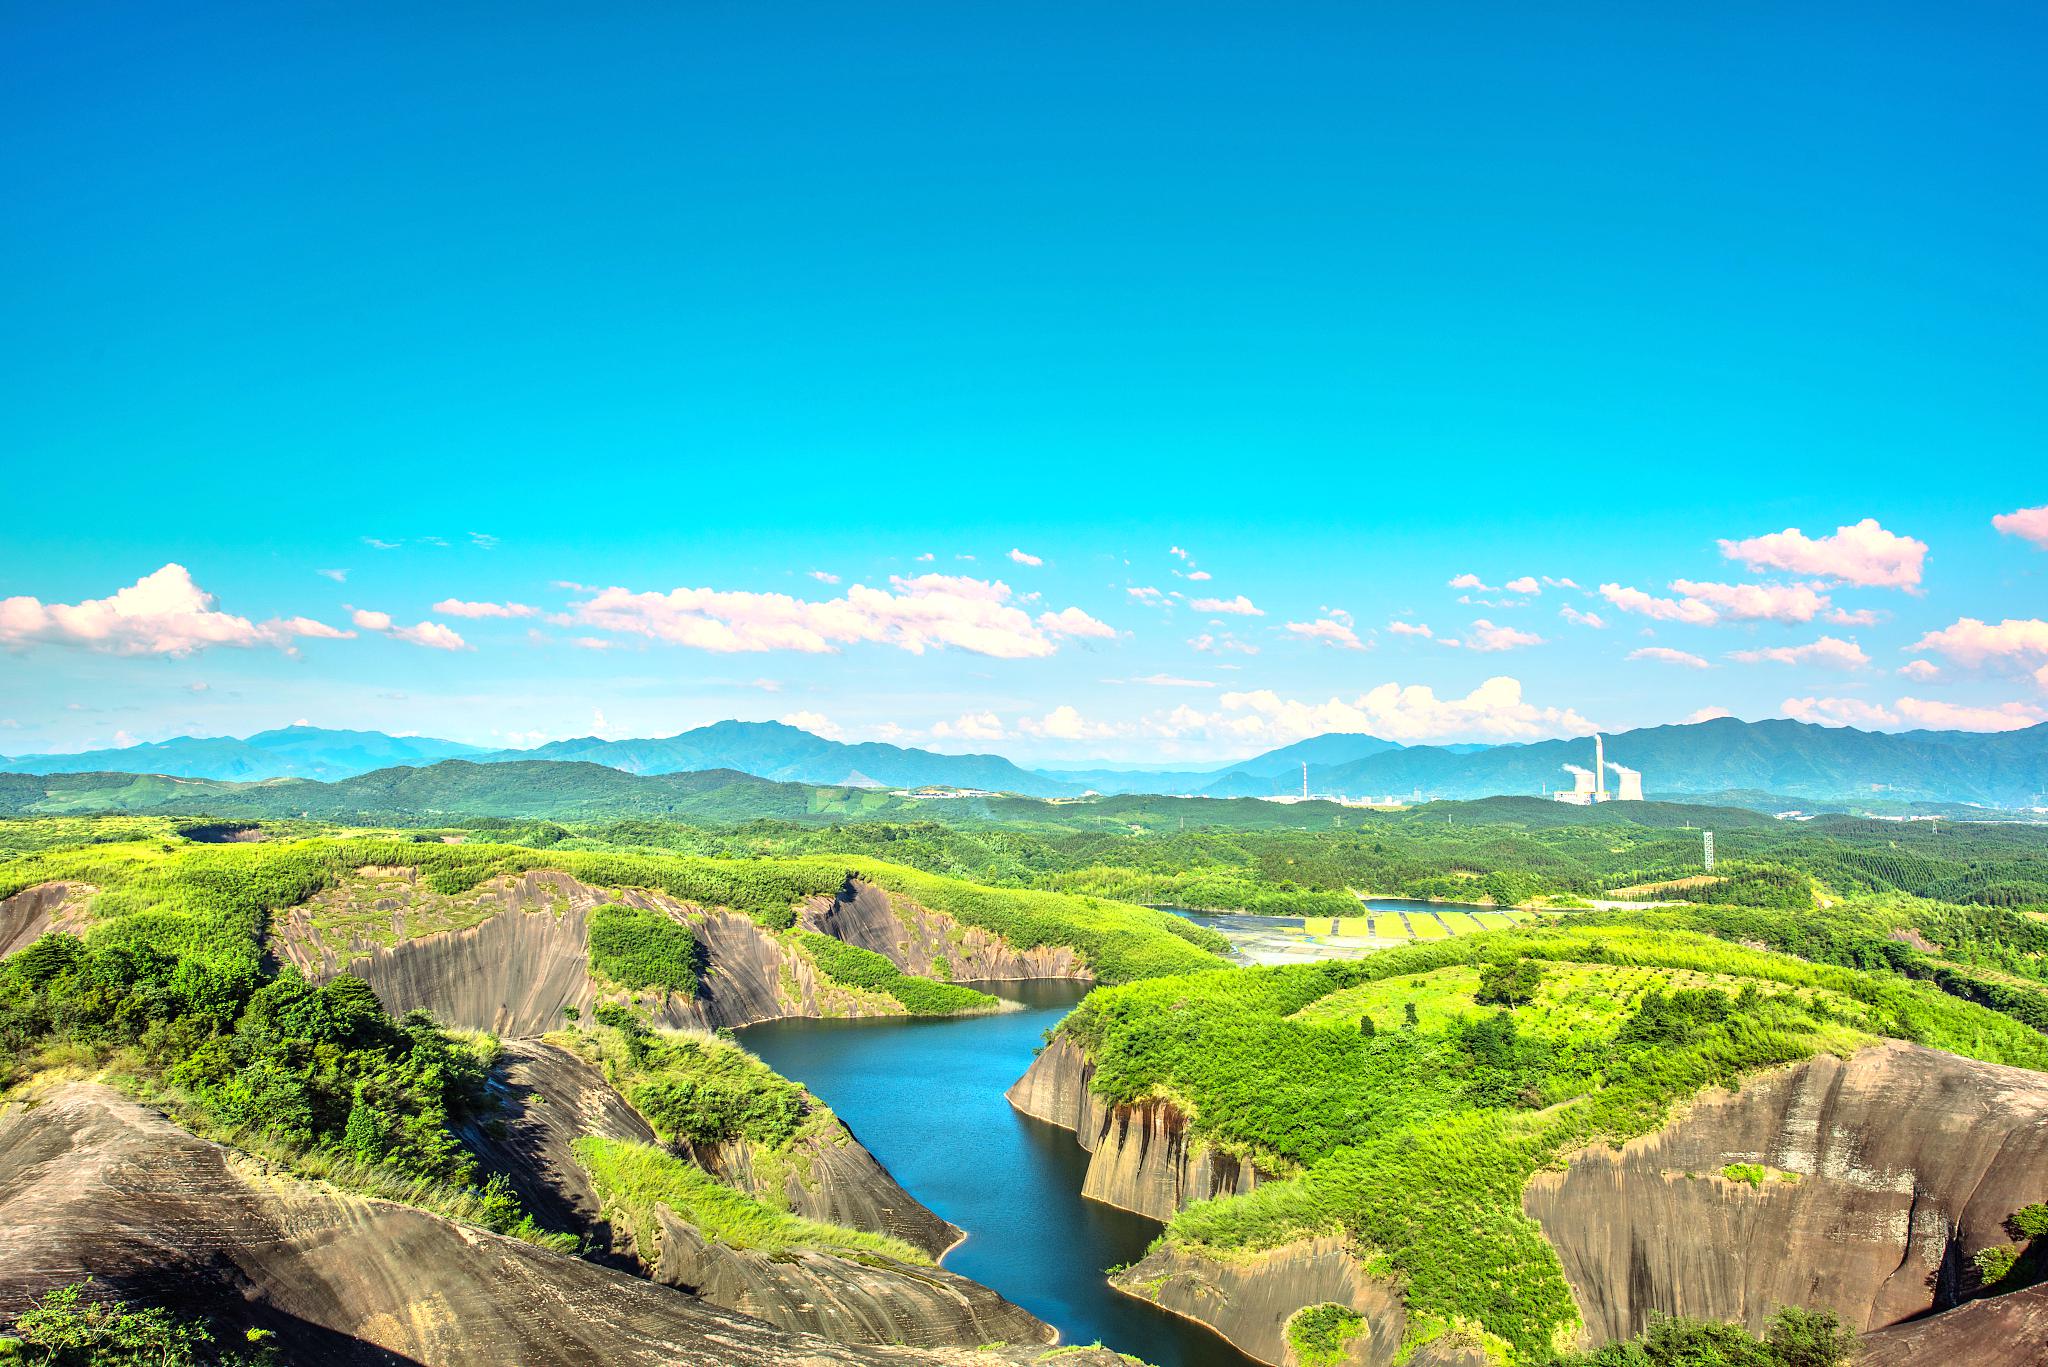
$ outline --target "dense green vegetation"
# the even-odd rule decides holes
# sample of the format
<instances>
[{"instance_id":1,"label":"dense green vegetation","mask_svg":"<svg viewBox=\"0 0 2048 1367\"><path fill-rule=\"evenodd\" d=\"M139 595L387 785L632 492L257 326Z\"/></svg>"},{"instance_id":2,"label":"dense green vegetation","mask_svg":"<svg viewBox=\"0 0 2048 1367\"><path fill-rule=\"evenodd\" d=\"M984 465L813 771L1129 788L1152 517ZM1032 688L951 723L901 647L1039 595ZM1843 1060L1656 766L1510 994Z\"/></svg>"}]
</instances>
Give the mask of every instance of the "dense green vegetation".
<instances>
[{"instance_id":1,"label":"dense green vegetation","mask_svg":"<svg viewBox=\"0 0 2048 1367\"><path fill-rule=\"evenodd\" d=\"M1660 1126L1676 1101L1754 1070L1893 1036L2004 1063L2048 1067L2048 1041L2015 1021L1896 977L1792 959L1675 927L1582 924L1576 917L1560 926L1500 931L1388 950L1360 961L1153 980L1093 994L1061 1025L1096 1061L1094 1088L1109 1102L1168 1096L1190 1112L1193 1136L1254 1159L1286 1179L1181 1211L1165 1237L1227 1256L1338 1228L1404 1285L1413 1341L1474 1324L1517 1360L1543 1361L1555 1334L1575 1326L1578 1314L1554 1254L1519 1205L1528 1178L1562 1154L1599 1138L1618 1142ZM1476 997L1504 980L1515 989L1509 1010L1482 1005Z\"/></svg>"},{"instance_id":2,"label":"dense green vegetation","mask_svg":"<svg viewBox=\"0 0 2048 1367\"><path fill-rule=\"evenodd\" d=\"M212 1327L200 1319L173 1314L159 1307L136 1306L119 1299L92 1299L90 1283L77 1283L48 1291L32 1307L16 1316L0 1340L0 1361L47 1367L268 1367L280 1361L267 1333L253 1330L242 1334L240 1345L222 1346Z\"/></svg>"},{"instance_id":3,"label":"dense green vegetation","mask_svg":"<svg viewBox=\"0 0 2048 1367\"><path fill-rule=\"evenodd\" d=\"M633 992L650 989L662 994L694 995L702 967L703 952L690 931L663 912L608 902L592 909L587 924L590 967L597 975Z\"/></svg>"},{"instance_id":4,"label":"dense green vegetation","mask_svg":"<svg viewBox=\"0 0 2048 1367\"><path fill-rule=\"evenodd\" d=\"M802 1088L780 1077L743 1049L715 1038L654 1030L625 1007L607 1003L597 1008L595 1028L551 1036L553 1041L600 1065L608 1080L670 1145L709 1145L742 1139L769 1149L784 1149L796 1137L812 1109Z\"/></svg>"},{"instance_id":5,"label":"dense green vegetation","mask_svg":"<svg viewBox=\"0 0 2048 1367\"><path fill-rule=\"evenodd\" d=\"M1851 1361L1856 1336L1831 1312L1786 1307L1774 1314L1761 1340L1739 1326L1679 1317L1656 1317L1636 1339L1609 1344L1591 1353L1566 1355L1555 1360L1555 1367L1838 1367Z\"/></svg>"},{"instance_id":6,"label":"dense green vegetation","mask_svg":"<svg viewBox=\"0 0 2048 1367\"><path fill-rule=\"evenodd\" d=\"M1286 1337L1301 1367L1334 1367L1344 1359L1349 1343L1364 1331L1364 1318L1347 1306L1326 1302L1301 1308L1289 1318L1285 1327Z\"/></svg>"},{"instance_id":7,"label":"dense green vegetation","mask_svg":"<svg viewBox=\"0 0 2048 1367\"><path fill-rule=\"evenodd\" d=\"M1002 1003L993 996L963 986L905 974L885 956L816 932L798 932L799 941L826 976L840 983L891 996L913 1015L948 1015L999 1009Z\"/></svg>"}]
</instances>

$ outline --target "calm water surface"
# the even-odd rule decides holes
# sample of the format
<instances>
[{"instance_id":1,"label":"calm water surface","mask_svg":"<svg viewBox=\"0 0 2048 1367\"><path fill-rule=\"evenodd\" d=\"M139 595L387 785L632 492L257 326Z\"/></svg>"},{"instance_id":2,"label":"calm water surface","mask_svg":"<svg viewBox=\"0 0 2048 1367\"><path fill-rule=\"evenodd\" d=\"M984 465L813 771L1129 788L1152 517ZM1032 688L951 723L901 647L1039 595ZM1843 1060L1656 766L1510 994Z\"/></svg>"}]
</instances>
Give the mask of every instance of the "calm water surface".
<instances>
[{"instance_id":1,"label":"calm water surface","mask_svg":"<svg viewBox=\"0 0 2048 1367\"><path fill-rule=\"evenodd\" d=\"M1205 1329L1109 1289L1102 1269L1139 1258L1161 1227L1146 1219L1079 1196L1088 1157L1071 1132L1024 1117L1009 1107L1002 1094L1029 1066L1044 1033L1085 994L1084 984L1043 981L974 985L1023 1004L1022 1011L956 1019L781 1020L744 1029L741 1040L779 1073L801 1082L831 1107L903 1186L937 1213L969 1232L967 1240L944 1258L946 1268L989 1286L1060 1329L1063 1344L1102 1342L1160 1367L1255 1367L1254 1363Z\"/></svg>"}]
</instances>

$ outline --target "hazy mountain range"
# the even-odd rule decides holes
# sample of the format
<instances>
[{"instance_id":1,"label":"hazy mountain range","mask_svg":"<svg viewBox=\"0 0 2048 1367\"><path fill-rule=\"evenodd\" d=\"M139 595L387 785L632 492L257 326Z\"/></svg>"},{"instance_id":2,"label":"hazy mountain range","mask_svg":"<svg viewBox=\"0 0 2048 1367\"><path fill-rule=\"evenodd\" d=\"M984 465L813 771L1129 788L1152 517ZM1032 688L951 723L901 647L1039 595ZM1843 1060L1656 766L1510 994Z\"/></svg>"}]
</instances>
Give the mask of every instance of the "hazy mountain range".
<instances>
[{"instance_id":1,"label":"hazy mountain range","mask_svg":"<svg viewBox=\"0 0 2048 1367\"><path fill-rule=\"evenodd\" d=\"M577 763L646 776L728 771L781 782L843 788L958 787L1043 797L1076 796L1086 792L1250 797L1297 794L1306 762L1310 790L1318 795L1471 798L1503 794L1537 795L1569 782L1565 764L1592 765L1590 738L1495 746L1407 746L1366 735L1326 734L1205 772L1117 769L1041 772L993 755L949 755L883 744L835 742L784 724L727 721L658 739L607 740L594 737L557 742L528 751L495 751L429 738L292 726L243 738L185 738L115 750L0 759L0 771L33 775L113 772L239 783L291 777L332 781L452 759L497 764ZM1725 719L1617 733L1606 738L1608 759L1642 771L1647 793L1701 798L1738 791L1810 801L1846 799L1970 803L2001 807L2039 806L2048 790L2048 724L2008 733L1930 732L1876 733L1780 720L1753 722Z\"/></svg>"}]
</instances>

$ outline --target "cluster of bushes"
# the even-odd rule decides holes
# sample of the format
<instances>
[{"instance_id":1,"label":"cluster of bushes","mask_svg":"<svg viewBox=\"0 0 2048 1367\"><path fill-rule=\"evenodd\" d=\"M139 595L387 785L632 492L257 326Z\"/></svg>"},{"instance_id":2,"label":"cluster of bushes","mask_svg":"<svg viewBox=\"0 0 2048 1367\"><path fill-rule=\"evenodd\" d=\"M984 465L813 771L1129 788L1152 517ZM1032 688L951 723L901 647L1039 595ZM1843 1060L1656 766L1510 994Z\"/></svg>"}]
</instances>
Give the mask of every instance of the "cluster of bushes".
<instances>
[{"instance_id":1,"label":"cluster of bushes","mask_svg":"<svg viewBox=\"0 0 2048 1367\"><path fill-rule=\"evenodd\" d=\"M1349 1307L1330 1301L1301 1308L1289 1318L1285 1327L1286 1337L1301 1367L1334 1367L1343 1361L1349 1345L1365 1328L1363 1317Z\"/></svg>"},{"instance_id":2,"label":"cluster of bushes","mask_svg":"<svg viewBox=\"0 0 2048 1367\"><path fill-rule=\"evenodd\" d=\"M653 1031L627 1008L605 1003L595 1011L599 1029L567 1040L572 1048L603 1063L609 1080L662 1138L672 1144L706 1145L744 1139L773 1149L785 1146L799 1132L809 1110L804 1089L778 1075L741 1048L719 1040Z\"/></svg>"},{"instance_id":3,"label":"cluster of bushes","mask_svg":"<svg viewBox=\"0 0 2048 1367\"><path fill-rule=\"evenodd\" d=\"M235 1346L221 1346L211 1326L200 1318L178 1315L160 1307L134 1305L119 1299L90 1298L90 1283L78 1283L50 1290L14 1319L0 1339L0 1360L42 1367L273 1367L281 1361L267 1331L247 1330Z\"/></svg>"},{"instance_id":4,"label":"cluster of bushes","mask_svg":"<svg viewBox=\"0 0 2048 1367\"><path fill-rule=\"evenodd\" d=\"M689 929L663 912L608 902L592 909L587 922L589 961L593 972L631 991L649 990L693 997L704 965L704 952Z\"/></svg>"},{"instance_id":5,"label":"cluster of bushes","mask_svg":"<svg viewBox=\"0 0 2048 1367\"><path fill-rule=\"evenodd\" d=\"M995 997L963 986L905 974L887 957L817 932L796 932L799 942L825 975L840 983L891 996L913 1015L949 1015L992 1010L1001 1004Z\"/></svg>"},{"instance_id":6,"label":"cluster of bushes","mask_svg":"<svg viewBox=\"0 0 2048 1367\"><path fill-rule=\"evenodd\" d=\"M1638 1338L1608 1344L1593 1352L1566 1354L1555 1359L1551 1367L1838 1367L1851 1361L1856 1337L1833 1312L1784 1307L1773 1315L1761 1339L1734 1325L1681 1317L1655 1317Z\"/></svg>"}]
</instances>

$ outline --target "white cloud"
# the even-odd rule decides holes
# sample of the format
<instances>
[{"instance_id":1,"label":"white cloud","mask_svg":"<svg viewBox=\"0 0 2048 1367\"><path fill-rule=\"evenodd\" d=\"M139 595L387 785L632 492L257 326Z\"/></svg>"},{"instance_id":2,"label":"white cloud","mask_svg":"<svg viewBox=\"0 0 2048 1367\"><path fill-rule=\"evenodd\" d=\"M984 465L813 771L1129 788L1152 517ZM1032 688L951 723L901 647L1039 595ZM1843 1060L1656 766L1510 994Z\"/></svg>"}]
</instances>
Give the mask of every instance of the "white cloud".
<instances>
[{"instance_id":1,"label":"white cloud","mask_svg":"<svg viewBox=\"0 0 2048 1367\"><path fill-rule=\"evenodd\" d=\"M1631 652L1626 658L1632 661L1649 661L1677 665L1689 668L1706 669L1710 667L1709 662L1700 656L1680 650L1664 647L1644 647Z\"/></svg>"},{"instance_id":2,"label":"white cloud","mask_svg":"<svg viewBox=\"0 0 2048 1367\"><path fill-rule=\"evenodd\" d=\"M1038 626L1050 636L1076 638L1113 639L1118 635L1116 629L1096 619L1077 607L1069 607L1057 613L1047 611L1036 618Z\"/></svg>"},{"instance_id":3,"label":"white cloud","mask_svg":"<svg viewBox=\"0 0 2048 1367\"><path fill-rule=\"evenodd\" d=\"M2023 729L2048 720L2048 710L2018 701L1987 707L1961 705L1940 701L1903 697L1897 700L1896 707L1904 718L1922 728L1990 732L1999 732Z\"/></svg>"},{"instance_id":4,"label":"white cloud","mask_svg":"<svg viewBox=\"0 0 2048 1367\"><path fill-rule=\"evenodd\" d=\"M1875 626L1882 620L1882 614L1872 609L1848 610L1837 608L1829 611L1825 618L1832 624L1848 626Z\"/></svg>"},{"instance_id":5,"label":"white cloud","mask_svg":"<svg viewBox=\"0 0 2048 1367\"><path fill-rule=\"evenodd\" d=\"M1581 611L1569 605L1565 605L1559 609L1559 614L1566 622L1595 629L1604 629L1607 624L1598 614Z\"/></svg>"},{"instance_id":6,"label":"white cloud","mask_svg":"<svg viewBox=\"0 0 2048 1367\"><path fill-rule=\"evenodd\" d=\"M1331 618L1319 618L1311 622L1287 622L1285 629L1296 636L1321 643L1334 648L1353 650L1362 650L1366 648L1351 626Z\"/></svg>"},{"instance_id":7,"label":"white cloud","mask_svg":"<svg viewBox=\"0 0 2048 1367\"><path fill-rule=\"evenodd\" d=\"M337 583L345 583L349 570L345 568L337 568L335 569L316 569L316 573Z\"/></svg>"},{"instance_id":8,"label":"white cloud","mask_svg":"<svg viewBox=\"0 0 2048 1367\"><path fill-rule=\"evenodd\" d=\"M2044 549L2048 549L2048 504L2039 507L2025 508L1994 516L1991 524L2000 532L2027 540Z\"/></svg>"},{"instance_id":9,"label":"white cloud","mask_svg":"<svg viewBox=\"0 0 2048 1367\"><path fill-rule=\"evenodd\" d=\"M345 639L353 635L301 616L260 622L214 609L214 596L199 588L183 565L171 563L106 597L72 604L46 603L28 595L0 599L0 645L61 644L109 654L184 656L215 646L239 647L269 646L290 651L295 637Z\"/></svg>"},{"instance_id":10,"label":"white cloud","mask_svg":"<svg viewBox=\"0 0 2048 1367\"><path fill-rule=\"evenodd\" d=\"M1037 621L1011 602L1011 588L1003 582L929 573L913 577L891 576L891 592L854 584L842 597L816 602L777 593L680 588L666 594L607 587L576 607L576 618L588 625L719 653L789 650L807 653L834 653L843 645L863 642L884 644L919 655L930 649L953 648L998 658L1031 658L1051 655L1058 649L1054 636L1114 634L1085 614L1043 614Z\"/></svg>"},{"instance_id":11,"label":"white cloud","mask_svg":"<svg viewBox=\"0 0 2048 1367\"><path fill-rule=\"evenodd\" d=\"M1102 682L1114 685L1138 685L1183 688L1212 688L1216 686L1212 681L1186 678L1163 674L1153 674L1125 679L1107 679Z\"/></svg>"},{"instance_id":12,"label":"white cloud","mask_svg":"<svg viewBox=\"0 0 2048 1367\"><path fill-rule=\"evenodd\" d=\"M1189 581L1202 582L1210 581L1213 576L1206 570L1191 570L1185 576Z\"/></svg>"},{"instance_id":13,"label":"white cloud","mask_svg":"<svg viewBox=\"0 0 2048 1367\"><path fill-rule=\"evenodd\" d=\"M1492 653L1541 644L1545 641L1540 635L1504 626L1497 626L1486 619L1476 619L1465 636L1465 647L1477 653Z\"/></svg>"},{"instance_id":14,"label":"white cloud","mask_svg":"<svg viewBox=\"0 0 2048 1367\"><path fill-rule=\"evenodd\" d=\"M470 648L460 635L443 624L425 620L411 626L396 625L389 614L379 611L356 609L352 615L354 625L363 629L383 633L395 639L426 648L454 651L466 650Z\"/></svg>"},{"instance_id":15,"label":"white cloud","mask_svg":"<svg viewBox=\"0 0 2048 1367\"><path fill-rule=\"evenodd\" d=\"M821 570L814 569L808 572L808 576L820 583L835 585L842 581L837 574Z\"/></svg>"},{"instance_id":16,"label":"white cloud","mask_svg":"<svg viewBox=\"0 0 2048 1367\"><path fill-rule=\"evenodd\" d=\"M1259 609L1244 595L1240 594L1230 599L1205 598L1190 600L1189 607L1194 611L1214 614L1252 616L1264 616L1263 611Z\"/></svg>"},{"instance_id":17,"label":"white cloud","mask_svg":"<svg viewBox=\"0 0 2048 1367\"><path fill-rule=\"evenodd\" d=\"M1119 728L1109 724L1090 721L1071 705L1060 705L1041 718L1022 718L1017 725L1024 734L1039 738L1070 741L1108 738L1119 734Z\"/></svg>"},{"instance_id":18,"label":"white cloud","mask_svg":"<svg viewBox=\"0 0 2048 1367\"><path fill-rule=\"evenodd\" d=\"M1532 576L1523 576L1518 578L1506 581L1502 587L1508 592L1523 595L1538 595L1542 591L1537 579Z\"/></svg>"},{"instance_id":19,"label":"white cloud","mask_svg":"<svg viewBox=\"0 0 2048 1367\"><path fill-rule=\"evenodd\" d=\"M1259 647L1239 640L1229 632L1215 634L1203 633L1188 640L1187 644L1196 651L1204 653L1239 653L1247 655L1259 654Z\"/></svg>"},{"instance_id":20,"label":"white cloud","mask_svg":"<svg viewBox=\"0 0 2048 1367\"><path fill-rule=\"evenodd\" d=\"M1724 558L1739 561L1752 570L1770 569L1866 587L1916 589L1921 582L1927 545L1919 540L1887 531L1873 518L1867 518L1819 538L1809 538L1796 528L1744 540L1722 540L1718 543Z\"/></svg>"},{"instance_id":21,"label":"white cloud","mask_svg":"<svg viewBox=\"0 0 2048 1367\"><path fill-rule=\"evenodd\" d=\"M1178 545L1170 547L1170 554L1186 562L1191 562L1190 553Z\"/></svg>"},{"instance_id":22,"label":"white cloud","mask_svg":"<svg viewBox=\"0 0 2048 1367\"><path fill-rule=\"evenodd\" d=\"M1791 647L1777 647L1731 652L1728 658L1744 663L1773 662L1794 665L1817 665L1846 670L1859 669L1869 664L1869 656L1855 643L1825 635L1810 644Z\"/></svg>"},{"instance_id":23,"label":"white cloud","mask_svg":"<svg viewBox=\"0 0 2048 1367\"><path fill-rule=\"evenodd\" d=\"M839 740L843 738L842 730L825 716L814 711L803 710L784 715L777 720L785 725L792 726L828 740Z\"/></svg>"},{"instance_id":24,"label":"white cloud","mask_svg":"<svg viewBox=\"0 0 2048 1367\"><path fill-rule=\"evenodd\" d=\"M1394 634L1420 637L1430 640L1434 635L1432 628L1426 624L1405 622L1396 620L1388 623L1387 629Z\"/></svg>"},{"instance_id":25,"label":"white cloud","mask_svg":"<svg viewBox=\"0 0 2048 1367\"><path fill-rule=\"evenodd\" d=\"M1781 709L1793 720L1831 726L1871 727L1898 724L1899 716L1881 705L1859 699L1827 697L1785 698Z\"/></svg>"},{"instance_id":26,"label":"white cloud","mask_svg":"<svg viewBox=\"0 0 2048 1367\"><path fill-rule=\"evenodd\" d=\"M1659 620L1694 625L1713 625L1723 620L1768 620L1786 623L1805 623L1831 604L1829 598L1810 585L1728 584L1680 579L1670 583L1678 598L1659 598L1638 589L1610 583L1600 585L1599 593L1616 608Z\"/></svg>"},{"instance_id":27,"label":"white cloud","mask_svg":"<svg viewBox=\"0 0 2048 1367\"><path fill-rule=\"evenodd\" d=\"M979 740L1002 740L1008 734L1000 720L993 712L965 713L952 722L941 721L933 725L930 732L934 737Z\"/></svg>"},{"instance_id":28,"label":"white cloud","mask_svg":"<svg viewBox=\"0 0 2048 1367\"><path fill-rule=\"evenodd\" d=\"M1554 578L1547 576L1543 576L1542 581L1546 586L1579 590L1580 586L1570 577Z\"/></svg>"},{"instance_id":29,"label":"white cloud","mask_svg":"<svg viewBox=\"0 0 2048 1367\"><path fill-rule=\"evenodd\" d=\"M447 615L471 619L502 618L528 618L538 615L539 609L520 603L471 602L450 598L439 601L432 605L431 611Z\"/></svg>"},{"instance_id":30,"label":"white cloud","mask_svg":"<svg viewBox=\"0 0 2048 1367\"><path fill-rule=\"evenodd\" d=\"M500 539L492 534L480 532L469 532L471 543L478 548L486 550L494 550L500 543Z\"/></svg>"},{"instance_id":31,"label":"white cloud","mask_svg":"<svg viewBox=\"0 0 2048 1367\"><path fill-rule=\"evenodd\" d=\"M376 550L388 550L397 548L403 543L396 541L387 541L365 536L360 538L362 544Z\"/></svg>"},{"instance_id":32,"label":"white cloud","mask_svg":"<svg viewBox=\"0 0 2048 1367\"><path fill-rule=\"evenodd\" d=\"M1698 709L1687 716L1684 720L1686 724L1695 724L1703 722L1733 716L1731 712L1724 708L1710 706Z\"/></svg>"},{"instance_id":33,"label":"white cloud","mask_svg":"<svg viewBox=\"0 0 2048 1367\"><path fill-rule=\"evenodd\" d=\"M1920 682L1931 681L1940 677L1941 671L1939 667L1926 659L1916 659L1908 662L1896 671L1901 676Z\"/></svg>"},{"instance_id":34,"label":"white cloud","mask_svg":"<svg viewBox=\"0 0 2048 1367\"><path fill-rule=\"evenodd\" d=\"M1030 567L1040 567L1044 563L1042 557L1027 553L1020 549L1013 547L1008 553L1008 558L1017 564Z\"/></svg>"},{"instance_id":35,"label":"white cloud","mask_svg":"<svg viewBox=\"0 0 2048 1367\"><path fill-rule=\"evenodd\" d=\"M1987 664L2030 667L2038 660L2048 659L2048 621L2037 619L2006 619L1994 625L1974 618L1961 618L1949 627L1926 634L1910 648L1917 651L1933 651L1967 667L1980 667Z\"/></svg>"},{"instance_id":36,"label":"white cloud","mask_svg":"<svg viewBox=\"0 0 2048 1367\"><path fill-rule=\"evenodd\" d=\"M597 651L612 649L616 642L606 638L583 636L572 638L571 643L575 648Z\"/></svg>"},{"instance_id":37,"label":"white cloud","mask_svg":"<svg viewBox=\"0 0 2048 1367\"><path fill-rule=\"evenodd\" d=\"M1487 585L1476 575L1468 572L1457 575L1447 581L1447 588L1490 592L1495 591L1491 586Z\"/></svg>"},{"instance_id":38,"label":"white cloud","mask_svg":"<svg viewBox=\"0 0 2048 1367\"><path fill-rule=\"evenodd\" d=\"M935 561L935 554L931 552L926 552L918 555L914 558L917 563L929 563Z\"/></svg>"},{"instance_id":39,"label":"white cloud","mask_svg":"<svg viewBox=\"0 0 2048 1367\"><path fill-rule=\"evenodd\" d=\"M1592 733L1594 725L1571 709L1537 707L1524 700L1520 681L1501 675L1484 682L1463 698L1439 698L1429 686L1386 683L1354 698L1309 702L1285 699L1270 690L1227 693L1220 700L1226 711L1210 717L1210 733L1247 741L1285 743L1328 732L1362 733L1404 742L1460 739L1523 740Z\"/></svg>"},{"instance_id":40,"label":"white cloud","mask_svg":"<svg viewBox=\"0 0 2048 1367\"><path fill-rule=\"evenodd\" d=\"M1167 606L1166 595L1154 586L1127 587L1126 593L1131 600L1150 606Z\"/></svg>"}]
</instances>

